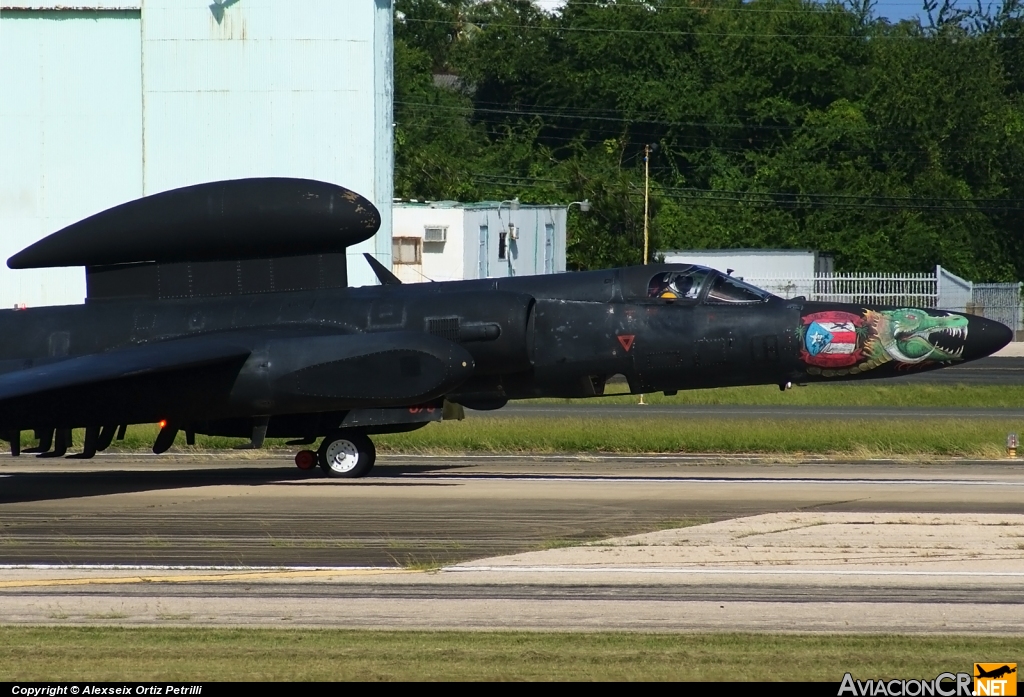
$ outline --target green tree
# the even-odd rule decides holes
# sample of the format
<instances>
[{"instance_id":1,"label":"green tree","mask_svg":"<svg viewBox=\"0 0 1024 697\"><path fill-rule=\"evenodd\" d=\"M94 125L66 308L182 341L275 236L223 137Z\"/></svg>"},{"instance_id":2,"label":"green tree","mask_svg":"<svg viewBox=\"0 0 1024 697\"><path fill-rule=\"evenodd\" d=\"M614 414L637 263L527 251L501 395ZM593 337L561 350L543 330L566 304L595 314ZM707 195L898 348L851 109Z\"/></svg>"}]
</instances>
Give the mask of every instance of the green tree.
<instances>
[{"instance_id":1,"label":"green tree","mask_svg":"<svg viewBox=\"0 0 1024 697\"><path fill-rule=\"evenodd\" d=\"M756 247L811 248L833 254L842 270L924 271L939 263L976 280L1017 278L1024 274L1024 25L1019 0L1009 0L990 12L933 3L928 26L910 20L893 25L874 17L870 0L845 5L797 0L603 0L570 0L559 14L548 15L526 0L400 0L396 4L396 190L413 198L504 199L544 202L593 201L591 214L570 214L568 261L571 269L639 263L642 255L644 147L659 146L651 161L653 248Z\"/></svg>"}]
</instances>

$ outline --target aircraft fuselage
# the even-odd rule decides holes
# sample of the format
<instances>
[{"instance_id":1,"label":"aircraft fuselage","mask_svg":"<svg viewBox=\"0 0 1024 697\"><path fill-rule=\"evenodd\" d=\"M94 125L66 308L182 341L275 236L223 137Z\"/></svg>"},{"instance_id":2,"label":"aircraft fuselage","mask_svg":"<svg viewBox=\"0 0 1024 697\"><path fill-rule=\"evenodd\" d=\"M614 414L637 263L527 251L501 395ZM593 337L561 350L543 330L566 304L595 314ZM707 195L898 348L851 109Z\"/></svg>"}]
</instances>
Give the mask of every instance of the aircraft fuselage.
<instances>
[{"instance_id":1,"label":"aircraft fuselage","mask_svg":"<svg viewBox=\"0 0 1024 697\"><path fill-rule=\"evenodd\" d=\"M742 385L798 383L893 376L987 355L1009 341L1009 329L983 318L920 309L813 303L767 296L757 301L710 298L718 272L705 273L691 297L659 287L693 268L685 265L655 265L571 274L174 300L103 300L72 306L0 312L0 372L7 373L127 348L184 340L232 342L247 351L232 364L195 362L183 370L140 374L102 385L89 384L36 393L0 407L2 430L70 428L168 420L215 432L217 422L237 423L263 414L294 425L278 428L278 434L299 435L323 429L305 424L313 415L363 409L399 409L446 399L474 408L498 408L509 399L600 396L611 376L623 375L633 393Z\"/></svg>"}]
</instances>

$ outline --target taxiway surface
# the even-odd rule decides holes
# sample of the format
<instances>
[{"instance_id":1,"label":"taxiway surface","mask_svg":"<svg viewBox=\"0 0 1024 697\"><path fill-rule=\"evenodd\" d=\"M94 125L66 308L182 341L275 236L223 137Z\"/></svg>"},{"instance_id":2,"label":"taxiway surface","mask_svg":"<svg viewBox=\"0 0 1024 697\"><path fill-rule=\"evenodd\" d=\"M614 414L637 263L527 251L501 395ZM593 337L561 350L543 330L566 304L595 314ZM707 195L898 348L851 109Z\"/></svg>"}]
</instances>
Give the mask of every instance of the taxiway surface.
<instances>
[{"instance_id":1,"label":"taxiway surface","mask_svg":"<svg viewBox=\"0 0 1024 697\"><path fill-rule=\"evenodd\" d=\"M1024 384L1024 359L1021 355L1021 342L1017 342L1006 348L1013 348L1004 356L992 356L960 365L946 367L940 370L931 371L890 379L892 383L907 382L950 384L996 385Z\"/></svg>"},{"instance_id":2,"label":"taxiway surface","mask_svg":"<svg viewBox=\"0 0 1024 697\"><path fill-rule=\"evenodd\" d=\"M774 464L757 458L676 456L606 457L484 456L446 457L382 456L371 477L359 480L332 480L300 472L283 455L266 459L103 457L83 462L3 458L0 463L0 563L399 566L413 564L442 564L688 524L785 511L822 511L1024 513L1024 467L1013 463L788 461Z\"/></svg>"},{"instance_id":3,"label":"taxiway surface","mask_svg":"<svg viewBox=\"0 0 1024 697\"><path fill-rule=\"evenodd\" d=\"M1024 545L1024 466L1018 462L772 461L738 457L382 457L373 477L355 481L327 480L297 472L284 455L262 459L109 457L84 462L0 459L0 607L0 622L17 623L579 629L948 632L1018 633L1024 622L1019 545ZM847 552L847 532L820 539L822 532L839 523L864 527L879 539ZM672 544L642 537L579 547L580 543L637 534L676 535ZM774 528L771 516L822 516L820 520ZM980 527L993 539L967 535L979 515L997 516ZM756 544L745 526L768 520ZM691 544L690 531L713 542ZM892 514L941 518L905 520ZM596 553L619 555L604 564ZM963 538L956 550L946 540Z\"/></svg>"}]
</instances>

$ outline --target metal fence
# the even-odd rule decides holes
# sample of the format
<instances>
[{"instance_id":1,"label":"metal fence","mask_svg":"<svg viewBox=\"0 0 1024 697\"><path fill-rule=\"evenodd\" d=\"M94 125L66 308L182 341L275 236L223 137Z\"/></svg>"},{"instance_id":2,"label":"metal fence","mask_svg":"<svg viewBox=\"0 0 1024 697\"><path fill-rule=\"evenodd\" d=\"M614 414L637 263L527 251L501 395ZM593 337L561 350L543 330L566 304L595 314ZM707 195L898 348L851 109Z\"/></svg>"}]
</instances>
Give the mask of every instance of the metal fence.
<instances>
[{"instance_id":1,"label":"metal fence","mask_svg":"<svg viewBox=\"0 0 1024 697\"><path fill-rule=\"evenodd\" d=\"M745 281L782 297L789 298L801 296L813 301L881 305L903 305L915 307L934 308L939 306L938 280L935 274L888 274L835 273L831 274L816 274L812 277L800 278L744 278Z\"/></svg>"},{"instance_id":2,"label":"metal fence","mask_svg":"<svg viewBox=\"0 0 1024 697\"><path fill-rule=\"evenodd\" d=\"M972 283L938 266L932 274L896 274L840 273L816 274L812 277L744 277L745 281L785 298L803 297L812 301L933 308L976 314L1001 322L1017 332L1024 332L1024 312L1021 301L1022 283Z\"/></svg>"},{"instance_id":3,"label":"metal fence","mask_svg":"<svg viewBox=\"0 0 1024 697\"><path fill-rule=\"evenodd\" d=\"M893 305L906 305L914 307L936 307L938 303L937 281L934 275L924 274L835 274L816 278L814 296L821 301L834 302Z\"/></svg>"},{"instance_id":4,"label":"metal fence","mask_svg":"<svg viewBox=\"0 0 1024 697\"><path fill-rule=\"evenodd\" d=\"M1022 305L1021 301L1022 283L993 283L991 284L974 284L972 297L973 305L967 311L1002 323L1017 332L1024 330L1022 318Z\"/></svg>"}]
</instances>

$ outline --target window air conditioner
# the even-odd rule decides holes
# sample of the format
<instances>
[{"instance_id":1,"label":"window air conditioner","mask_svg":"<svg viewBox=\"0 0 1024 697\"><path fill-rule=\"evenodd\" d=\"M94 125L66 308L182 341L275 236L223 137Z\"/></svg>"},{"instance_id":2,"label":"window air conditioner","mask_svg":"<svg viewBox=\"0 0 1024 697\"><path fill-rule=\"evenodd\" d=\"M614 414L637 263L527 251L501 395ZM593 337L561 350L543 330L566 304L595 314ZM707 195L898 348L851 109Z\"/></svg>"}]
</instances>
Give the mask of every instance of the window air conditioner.
<instances>
[{"instance_id":1,"label":"window air conditioner","mask_svg":"<svg viewBox=\"0 0 1024 697\"><path fill-rule=\"evenodd\" d=\"M441 243L446 242L447 227L424 227L424 242L431 243Z\"/></svg>"}]
</instances>

